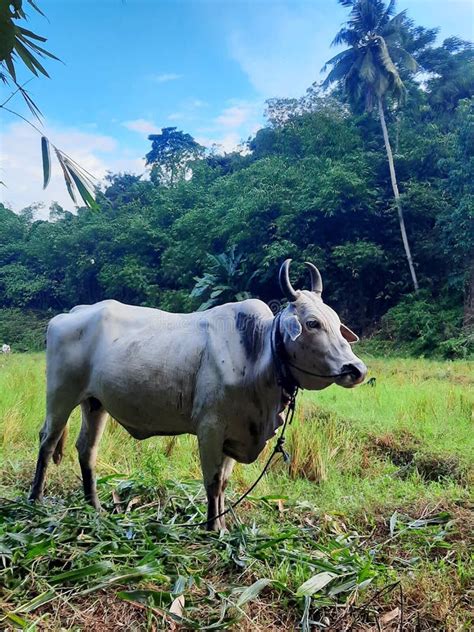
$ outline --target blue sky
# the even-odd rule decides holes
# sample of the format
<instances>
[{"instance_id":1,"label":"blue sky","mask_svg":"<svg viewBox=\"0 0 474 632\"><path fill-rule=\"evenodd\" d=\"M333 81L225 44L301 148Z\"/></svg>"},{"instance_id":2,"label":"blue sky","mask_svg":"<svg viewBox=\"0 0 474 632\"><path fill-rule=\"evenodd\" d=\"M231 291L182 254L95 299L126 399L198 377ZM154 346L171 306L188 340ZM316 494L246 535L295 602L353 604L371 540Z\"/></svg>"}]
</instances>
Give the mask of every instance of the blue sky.
<instances>
[{"instance_id":1,"label":"blue sky","mask_svg":"<svg viewBox=\"0 0 474 632\"><path fill-rule=\"evenodd\" d=\"M321 79L320 68L334 52L329 44L348 12L334 0L255 0L251 2L232 0L43 0L38 3L47 15L48 21L30 11L30 28L48 38L48 48L64 61L48 63L51 79L36 79L28 85L45 116L45 128L52 140L100 178L107 170L144 172L143 157L148 150L147 134L166 126L174 125L192 134L204 145L217 144L229 151L254 132L262 122L265 99L275 96L300 96L313 81ZM2 114L1 178L9 187L1 191L2 199L16 210L32 202L56 200L72 209L58 172L45 192L41 191L41 170L38 138L26 125ZM398 10L406 9L417 24L441 27L440 38L454 35L473 40L474 3L469 0L399 0ZM25 113L20 100L13 102L18 111Z\"/></svg>"}]
</instances>

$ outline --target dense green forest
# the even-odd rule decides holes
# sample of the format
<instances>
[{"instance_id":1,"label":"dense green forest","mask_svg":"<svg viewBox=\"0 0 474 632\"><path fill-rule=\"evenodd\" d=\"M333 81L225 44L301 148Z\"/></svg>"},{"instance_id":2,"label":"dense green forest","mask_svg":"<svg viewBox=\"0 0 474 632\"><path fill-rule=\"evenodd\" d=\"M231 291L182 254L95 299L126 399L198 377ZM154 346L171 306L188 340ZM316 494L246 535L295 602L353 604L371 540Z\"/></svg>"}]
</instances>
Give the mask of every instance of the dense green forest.
<instances>
[{"instance_id":1,"label":"dense green forest","mask_svg":"<svg viewBox=\"0 0 474 632\"><path fill-rule=\"evenodd\" d=\"M474 53L471 45L453 37L437 45L435 32L405 23L405 47L418 63L417 69L399 66L407 94L400 104L387 96L385 114L393 151L406 228L420 290L414 292L401 237L378 110L356 101L336 83L329 91L313 85L301 99L274 99L267 103L266 123L246 144L246 151L223 155L200 148L190 136L169 127L153 137L151 151L144 138L144 148L151 171L150 179L128 174L112 174L97 195L97 208L80 207L75 215L53 204L48 221L35 219L33 207L16 214L0 204L0 339L21 349L42 345L43 320L78 303L89 303L108 298L175 311L190 311L202 306L251 295L268 302L281 299L276 273L284 257L315 262L323 274L326 302L335 307L350 327L368 336L374 334L414 353L461 357L469 353L468 328L471 305L474 182ZM294 265L295 285L307 283L302 266ZM163 136L167 136L166 151L159 151Z\"/></svg>"}]
</instances>

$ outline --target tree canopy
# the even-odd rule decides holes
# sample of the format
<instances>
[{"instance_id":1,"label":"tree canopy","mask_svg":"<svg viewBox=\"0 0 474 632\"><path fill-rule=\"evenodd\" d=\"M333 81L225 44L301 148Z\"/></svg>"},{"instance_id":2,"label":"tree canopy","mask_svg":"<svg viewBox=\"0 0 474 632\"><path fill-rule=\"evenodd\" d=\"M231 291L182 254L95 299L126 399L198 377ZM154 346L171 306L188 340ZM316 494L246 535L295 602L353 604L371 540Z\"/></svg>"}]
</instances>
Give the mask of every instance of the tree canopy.
<instances>
[{"instance_id":1,"label":"tree canopy","mask_svg":"<svg viewBox=\"0 0 474 632\"><path fill-rule=\"evenodd\" d=\"M468 76L472 57L469 46L448 41L436 47L431 34L409 25L405 41L427 78L422 86L409 76L403 78L407 93L404 108L386 110L386 126L393 144L393 154L420 290L413 295L410 271L406 265L381 128L370 112L349 108L346 92L335 89L330 95L313 86L301 99L279 99L269 102L267 122L249 141L247 154L233 153L220 156L200 152L192 157L192 174L169 181L161 177L151 180L128 174L112 174L97 197L98 211L83 207L74 215L55 205L47 222L0 206L0 298L3 309L50 316L80 303L89 303L108 298L175 311L194 311L205 301L219 302L249 293L269 303L281 299L276 273L283 259L292 256L295 262L312 261L321 269L325 286L324 299L336 308L350 327L365 335L378 331L398 345L405 343L416 353L440 352L449 357L466 354L470 338L463 330L463 315L468 313L472 259L472 235L474 143L474 99L462 89L450 90L449 105L440 109L436 96L452 80L451 65ZM303 266L294 265L294 285L307 283ZM410 47L414 39L425 42L422 48ZM150 163L160 158L152 146ZM188 136L174 129L168 135Z\"/></svg>"}]
</instances>

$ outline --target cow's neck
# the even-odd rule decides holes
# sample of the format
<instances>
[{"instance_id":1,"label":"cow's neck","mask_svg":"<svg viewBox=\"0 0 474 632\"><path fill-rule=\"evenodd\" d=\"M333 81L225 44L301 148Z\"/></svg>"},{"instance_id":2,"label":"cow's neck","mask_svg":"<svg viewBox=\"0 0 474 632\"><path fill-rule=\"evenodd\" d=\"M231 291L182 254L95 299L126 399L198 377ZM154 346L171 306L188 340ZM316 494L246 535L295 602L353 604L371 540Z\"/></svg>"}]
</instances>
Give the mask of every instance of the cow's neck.
<instances>
[{"instance_id":1,"label":"cow's neck","mask_svg":"<svg viewBox=\"0 0 474 632\"><path fill-rule=\"evenodd\" d=\"M272 399L281 412L289 403L291 399L296 392L298 385L289 371L285 363L286 353L283 343L283 339L279 330L279 318L278 316L263 323L262 331L265 341L263 348L263 352L258 363L257 375L254 376L260 388L266 391L266 396Z\"/></svg>"}]
</instances>

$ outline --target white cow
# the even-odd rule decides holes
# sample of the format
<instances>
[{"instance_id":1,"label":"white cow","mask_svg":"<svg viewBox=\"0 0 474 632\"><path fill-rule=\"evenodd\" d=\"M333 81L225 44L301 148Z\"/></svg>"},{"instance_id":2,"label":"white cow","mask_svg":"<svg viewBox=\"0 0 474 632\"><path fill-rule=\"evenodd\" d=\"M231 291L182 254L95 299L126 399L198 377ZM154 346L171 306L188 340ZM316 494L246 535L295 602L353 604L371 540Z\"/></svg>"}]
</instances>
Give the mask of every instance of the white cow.
<instances>
[{"instance_id":1,"label":"white cow","mask_svg":"<svg viewBox=\"0 0 474 632\"><path fill-rule=\"evenodd\" d=\"M2 353L7 354L11 353L11 349L10 345L6 344L2 344L2 349L1 347Z\"/></svg>"},{"instance_id":2,"label":"white cow","mask_svg":"<svg viewBox=\"0 0 474 632\"><path fill-rule=\"evenodd\" d=\"M321 298L322 282L318 269L307 263L311 276L311 291L295 291L289 280L289 259L280 269L280 284L290 303L276 318L263 301L252 299L219 306L203 312L174 314L151 308L128 306L112 300L75 308L52 319L47 331L47 404L46 419L41 431L39 457L30 496L33 501L42 497L47 465L51 457L57 463L61 460L67 422L73 408L82 405L82 425L77 444L86 500L99 508L94 473L98 445L109 412L136 440L158 435L195 434L198 439L203 475L208 498L208 529L224 528L224 520L214 517L224 509L224 490L235 461L252 463L282 422L282 413L295 387L319 390L334 384L351 388L364 380L367 368L354 354L349 343L357 341L357 336L341 323L337 315Z\"/></svg>"}]
</instances>

